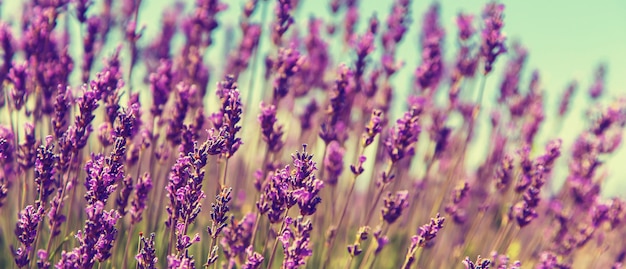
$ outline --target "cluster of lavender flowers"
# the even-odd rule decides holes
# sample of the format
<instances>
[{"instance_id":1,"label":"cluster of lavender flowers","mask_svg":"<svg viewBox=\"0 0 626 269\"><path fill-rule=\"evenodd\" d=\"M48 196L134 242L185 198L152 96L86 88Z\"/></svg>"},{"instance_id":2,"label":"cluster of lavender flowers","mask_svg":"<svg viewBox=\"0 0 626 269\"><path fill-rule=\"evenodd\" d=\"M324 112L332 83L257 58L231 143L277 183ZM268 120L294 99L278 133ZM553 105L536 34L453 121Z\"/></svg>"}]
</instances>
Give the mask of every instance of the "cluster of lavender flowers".
<instances>
[{"instance_id":1,"label":"cluster of lavender flowers","mask_svg":"<svg viewBox=\"0 0 626 269\"><path fill-rule=\"evenodd\" d=\"M248 0L240 5L214 0L181 1L165 9L160 25L138 26L148 1L23 0L22 20L0 19L0 169L0 268L282 268L614 268L622 268L626 254L622 238L626 231L626 201L600 196L609 168L604 163L620 146L626 121L626 97L605 97L606 65L597 66L589 86L585 127L571 145L552 135L544 146L538 134L547 121L568 118L580 82L570 82L557 109L546 105L538 69L532 73L527 85L523 85L528 51L519 43L510 44L505 36L505 4L489 2L479 15L460 12L456 18L458 35L446 34L438 3L429 6L421 21L413 17L411 0L392 0L385 20L363 17L357 0L329 0L330 19L295 16L302 4L296 0ZM395 77L406 65L398 60L398 46L409 31L419 32L418 58L411 84L402 86ZM486 157L475 167L469 161L480 125L490 125ZM458 40L455 59L445 59L444 38ZM223 44L228 49L221 59L213 57L215 43ZM484 94L498 103L488 112L482 105ZM237 18L218 16L229 8L240 12ZM499 90L486 88L487 80L499 80ZM562 187L554 188L557 178L566 178ZM396 118L393 102L404 111ZM341 51L330 49L338 42L344 45ZM148 39L144 29L159 33Z\"/></svg>"}]
</instances>

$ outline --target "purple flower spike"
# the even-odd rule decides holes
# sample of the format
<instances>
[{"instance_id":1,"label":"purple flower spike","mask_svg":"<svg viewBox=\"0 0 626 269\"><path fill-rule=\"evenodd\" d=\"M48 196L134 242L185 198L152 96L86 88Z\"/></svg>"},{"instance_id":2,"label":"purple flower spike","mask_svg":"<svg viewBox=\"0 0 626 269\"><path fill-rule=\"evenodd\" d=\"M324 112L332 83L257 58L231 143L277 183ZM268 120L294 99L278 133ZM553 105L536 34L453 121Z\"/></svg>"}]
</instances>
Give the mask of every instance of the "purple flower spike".
<instances>
[{"instance_id":1,"label":"purple flower spike","mask_svg":"<svg viewBox=\"0 0 626 269\"><path fill-rule=\"evenodd\" d=\"M326 171L326 177L325 182L330 185L336 185L341 174L344 168L343 159L345 153L345 149L340 146L338 142L332 141L329 145L327 150L328 150L326 157L324 161L325 163L324 167Z\"/></svg>"},{"instance_id":2,"label":"purple flower spike","mask_svg":"<svg viewBox=\"0 0 626 269\"><path fill-rule=\"evenodd\" d=\"M471 261L469 257L466 257L464 261L462 262L464 266L465 264L466 269L489 269L491 262L489 259L484 259L479 256L478 255L476 262Z\"/></svg>"},{"instance_id":3,"label":"purple flower spike","mask_svg":"<svg viewBox=\"0 0 626 269\"><path fill-rule=\"evenodd\" d=\"M242 264L242 269L256 269L260 268L263 263L264 259L264 257L260 254L256 252L254 252L252 246L251 246L246 249L246 252L248 257L245 264L243 266Z\"/></svg>"},{"instance_id":4,"label":"purple flower spike","mask_svg":"<svg viewBox=\"0 0 626 269\"><path fill-rule=\"evenodd\" d=\"M503 19L504 4L492 2L492 3L487 4L483 12L484 27L481 35L482 39L481 49L480 51L481 55L484 59L484 74L490 73L493 65L497 57L507 51L506 47L504 43L506 38L502 32L502 28L504 24Z\"/></svg>"},{"instance_id":5,"label":"purple flower spike","mask_svg":"<svg viewBox=\"0 0 626 269\"><path fill-rule=\"evenodd\" d=\"M47 215L48 219L48 225L52 234L52 239L60 234L60 228L63 222L65 222L66 218L63 214L63 209L64 203L62 195L62 191L60 188L52 199L50 203L50 207L49 211Z\"/></svg>"},{"instance_id":6,"label":"purple flower spike","mask_svg":"<svg viewBox=\"0 0 626 269\"><path fill-rule=\"evenodd\" d=\"M350 255L353 257L360 255L362 252L361 245L362 241L364 241L368 239L370 231L370 227L368 226L363 226L361 227L360 227L356 234L355 240L354 244L349 245L348 244L347 249Z\"/></svg>"},{"instance_id":7,"label":"purple flower spike","mask_svg":"<svg viewBox=\"0 0 626 269\"><path fill-rule=\"evenodd\" d=\"M273 86L273 99L275 104L289 93L292 78L298 73L306 61L306 57L301 55L297 48L295 43L291 43L289 47L283 47L279 49L277 57L272 65L272 69L275 75Z\"/></svg>"},{"instance_id":8,"label":"purple flower spike","mask_svg":"<svg viewBox=\"0 0 626 269\"><path fill-rule=\"evenodd\" d=\"M373 142L375 138L382 130L382 111L378 109L373 109L370 119L368 123L362 136L362 144L363 148L367 147Z\"/></svg>"},{"instance_id":9,"label":"purple flower spike","mask_svg":"<svg viewBox=\"0 0 626 269\"><path fill-rule=\"evenodd\" d=\"M276 20L273 24L272 35L272 40L275 45L280 45L282 37L293 23L294 19L291 14L293 8L292 5L292 1L288 0L278 0L275 8Z\"/></svg>"},{"instance_id":10,"label":"purple flower spike","mask_svg":"<svg viewBox=\"0 0 626 269\"><path fill-rule=\"evenodd\" d=\"M176 98L175 107L172 112L172 116L169 121L169 124L167 128L166 138L174 145L179 144L181 139L181 133L186 115L190 108L190 104L197 92L197 88L195 85L191 85L186 82L182 81L177 84L176 89Z\"/></svg>"},{"instance_id":11,"label":"purple flower spike","mask_svg":"<svg viewBox=\"0 0 626 269\"><path fill-rule=\"evenodd\" d=\"M230 218L229 224L222 231L223 235L220 243L224 252L225 257L229 260L232 260L242 258L247 254L250 259L254 259L256 255L248 251L254 251L250 243L254 227L257 220L255 213L248 213L239 221L234 220L234 218Z\"/></svg>"},{"instance_id":12,"label":"purple flower spike","mask_svg":"<svg viewBox=\"0 0 626 269\"><path fill-rule=\"evenodd\" d=\"M445 219L438 214L437 214L435 218L431 218L431 220L429 224L424 225L419 228L418 233L419 238L418 241L418 245L423 247L437 236L438 232L442 229Z\"/></svg>"},{"instance_id":13,"label":"purple flower spike","mask_svg":"<svg viewBox=\"0 0 626 269\"><path fill-rule=\"evenodd\" d=\"M137 261L137 269L153 269L157 268L156 266L158 259L156 256L156 252L154 238L155 240L155 234L151 233L149 238L147 238L142 235L141 234L140 250L138 254L134 257Z\"/></svg>"},{"instance_id":14,"label":"purple flower spike","mask_svg":"<svg viewBox=\"0 0 626 269\"><path fill-rule=\"evenodd\" d=\"M131 205L130 214L131 212L131 223L135 224L139 223L142 219L142 215L144 210L146 209L146 205L149 193L153 186L152 180L149 174L146 172L142 177L138 178L135 190L136 195L134 199L132 200Z\"/></svg>"},{"instance_id":15,"label":"purple flower spike","mask_svg":"<svg viewBox=\"0 0 626 269\"><path fill-rule=\"evenodd\" d=\"M277 124L276 111L276 107L273 105L266 105L263 103L261 103L261 112L259 115L258 120L261 126L261 131L263 139L268 145L268 150L271 152L279 152L283 145L282 137L283 135L282 125Z\"/></svg>"},{"instance_id":16,"label":"purple flower spike","mask_svg":"<svg viewBox=\"0 0 626 269\"><path fill-rule=\"evenodd\" d=\"M385 52L390 52L395 51L395 47L403 38L411 22L410 15L411 13L409 9L411 5L411 0L396 0L392 6L390 14L387 18L386 26L386 31L382 33L382 41Z\"/></svg>"},{"instance_id":17,"label":"purple flower spike","mask_svg":"<svg viewBox=\"0 0 626 269\"><path fill-rule=\"evenodd\" d=\"M10 70L8 76L8 80L12 83L13 87L11 88L10 95L13 105L16 110L21 110L26 101L28 97L27 85L26 84L29 79L29 76L26 63L21 64L13 64L13 66Z\"/></svg>"},{"instance_id":18,"label":"purple flower spike","mask_svg":"<svg viewBox=\"0 0 626 269\"><path fill-rule=\"evenodd\" d=\"M362 155L358 158L356 165L351 165L350 168L352 173L357 176L363 173L364 171L363 165L365 162L366 161L366 157Z\"/></svg>"},{"instance_id":19,"label":"purple flower spike","mask_svg":"<svg viewBox=\"0 0 626 269\"><path fill-rule=\"evenodd\" d=\"M44 202L48 201L48 197L54 192L55 183L56 163L59 157L53 152L54 146L52 143L52 136L47 136L45 145L41 145L37 150L37 158L35 161L35 182L37 186L37 191L40 195L39 200Z\"/></svg>"},{"instance_id":20,"label":"purple flower spike","mask_svg":"<svg viewBox=\"0 0 626 269\"><path fill-rule=\"evenodd\" d=\"M153 117L161 116L163 110L173 86L172 61L164 59L160 61L160 64L155 73L150 74L149 81L150 79L150 90L152 94L153 99L153 103L150 111L151 111Z\"/></svg>"},{"instance_id":21,"label":"purple flower spike","mask_svg":"<svg viewBox=\"0 0 626 269\"><path fill-rule=\"evenodd\" d=\"M401 215L403 210L407 208L409 204L408 201L408 190L396 192L394 196L390 191L387 196L384 200L384 205L382 211L381 210L383 220L392 225Z\"/></svg>"},{"instance_id":22,"label":"purple flower spike","mask_svg":"<svg viewBox=\"0 0 626 269\"><path fill-rule=\"evenodd\" d=\"M604 91L605 86L606 66L605 64L600 64L597 68L595 72L595 76L594 81L592 85L589 90L589 95L590 95L592 99L597 99Z\"/></svg>"},{"instance_id":23,"label":"purple flower spike","mask_svg":"<svg viewBox=\"0 0 626 269\"><path fill-rule=\"evenodd\" d=\"M562 118L568 111L572 97L576 91L578 87L578 82L576 81L572 81L568 86L563 95L560 102L558 114Z\"/></svg>"},{"instance_id":24,"label":"purple flower spike","mask_svg":"<svg viewBox=\"0 0 626 269\"><path fill-rule=\"evenodd\" d=\"M312 250L309 245L310 243L310 237L313 226L309 220L304 220L303 216L300 216L294 220L289 217L284 222L289 225L284 230L282 234L278 238L282 244L285 256L282 267L284 269L295 269L304 266L308 257L312 256Z\"/></svg>"},{"instance_id":25,"label":"purple flower spike","mask_svg":"<svg viewBox=\"0 0 626 269\"><path fill-rule=\"evenodd\" d=\"M227 224L226 222L228 219L227 215L230 209L228 205L231 199L232 188L224 188L216 197L216 202L211 205L212 210L210 215L212 222L212 226L208 228L209 235L213 238L217 238Z\"/></svg>"},{"instance_id":26,"label":"purple flower spike","mask_svg":"<svg viewBox=\"0 0 626 269\"><path fill-rule=\"evenodd\" d=\"M58 139L62 137L64 133L67 129L67 122L70 110L73 100L71 93L71 89L69 86L65 87L59 86L55 100L54 108L54 112L52 120L53 130L56 138Z\"/></svg>"},{"instance_id":27,"label":"purple flower spike","mask_svg":"<svg viewBox=\"0 0 626 269\"><path fill-rule=\"evenodd\" d=\"M466 14L460 13L457 15L456 22L458 28L459 36L459 40L465 41L467 40L473 36L476 30L473 24L474 15L470 14Z\"/></svg>"},{"instance_id":28,"label":"purple flower spike","mask_svg":"<svg viewBox=\"0 0 626 269\"><path fill-rule=\"evenodd\" d=\"M422 62L415 72L415 75L418 86L422 89L430 89L429 95L436 88L443 73L443 65L441 44L445 33L439 22L439 4L433 4L424 16L424 21L421 36L422 58Z\"/></svg>"},{"instance_id":29,"label":"purple flower spike","mask_svg":"<svg viewBox=\"0 0 626 269\"><path fill-rule=\"evenodd\" d=\"M297 202L300 210L300 214L304 216L313 215L316 211L317 206L321 201L319 194L324 185L323 181L316 178L315 173L317 169L314 161L312 161L313 154L306 153L306 145L303 145L303 152L296 152L295 156L292 155L294 170L290 179L293 190L293 197Z\"/></svg>"},{"instance_id":30,"label":"purple flower spike","mask_svg":"<svg viewBox=\"0 0 626 269\"><path fill-rule=\"evenodd\" d=\"M226 158L231 158L242 144L241 138L236 136L242 127L238 125L241 118L242 112L242 106L240 94L237 84L233 76L230 75L225 78L225 80L218 83L217 95L221 101L221 105L220 112L214 115L214 125L216 129L221 129L223 126L228 134L228 136L224 144L224 150L221 154Z\"/></svg>"},{"instance_id":31,"label":"purple flower spike","mask_svg":"<svg viewBox=\"0 0 626 269\"><path fill-rule=\"evenodd\" d=\"M385 141L385 145L387 152L390 157L392 162L397 162L407 156L410 156L414 154L414 148L415 144L418 140L421 129L419 122L419 118L422 112L422 108L420 104L417 104L410 107L409 111L405 112L404 116L397 120L396 126L390 130L390 134Z\"/></svg>"},{"instance_id":32,"label":"purple flower spike","mask_svg":"<svg viewBox=\"0 0 626 269\"><path fill-rule=\"evenodd\" d=\"M30 251L34 246L33 244L37 235L37 227L43 218L44 208L40 205L36 206L28 205L25 209L20 212L18 221L16 225L15 232L21 246L16 249L12 249L14 259L18 267L21 268L29 264L29 258L28 256Z\"/></svg>"}]
</instances>

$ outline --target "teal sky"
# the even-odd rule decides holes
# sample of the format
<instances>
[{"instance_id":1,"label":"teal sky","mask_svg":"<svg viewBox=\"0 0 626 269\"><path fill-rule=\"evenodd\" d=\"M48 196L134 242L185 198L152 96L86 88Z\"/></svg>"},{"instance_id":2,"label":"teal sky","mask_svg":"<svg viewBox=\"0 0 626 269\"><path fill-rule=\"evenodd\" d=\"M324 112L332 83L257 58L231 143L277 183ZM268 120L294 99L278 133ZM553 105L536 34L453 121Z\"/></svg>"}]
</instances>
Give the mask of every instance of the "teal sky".
<instances>
[{"instance_id":1,"label":"teal sky","mask_svg":"<svg viewBox=\"0 0 626 269\"><path fill-rule=\"evenodd\" d=\"M547 120L540 131L539 145L543 145L547 140L557 137L563 138L566 153L585 123L584 111L588 106L587 91L593 77L593 72L600 61L608 64L606 93L602 100L606 103L616 96L626 96L626 1L620 0L575 1L557 0L527 0L523 1L500 1L505 4L505 31L509 41L518 40L530 51L526 68L525 78L529 77L532 70L539 69L541 77L541 84L546 96L545 106ZM414 0L412 4L413 22L398 52L405 65L395 79L397 88L406 88L412 80L411 76L420 60L417 39L421 23L421 17L431 2ZM479 14L486 1L441 0L441 20L447 32L445 49L448 61L452 60L455 49L455 15L460 11ZM605 196L620 195L626 198L626 172L622 171L620 164L626 162L626 147L622 147L607 162L610 188L603 189ZM139 24L147 26L143 41L150 41L158 32L163 8L171 5L175 1L143 0ZM560 97L566 86L573 78L579 81L579 87L571 113L560 131L553 127L558 123L554 117ZM366 26L366 21L375 11L383 23L393 1L375 0L361 0L361 29ZM304 24L310 15L328 18L328 1L300 0L302 5L295 18ZM219 17L222 27L236 27L243 0L225 1L231 8ZM2 20L19 19L22 1L5 0L2 9ZM501 80L496 74L490 76L487 82L487 94L484 99L487 111L491 106L491 99ZM473 150L480 156L488 141L486 123L476 137L481 137ZM336 48L339 61L349 61L347 54ZM208 55L220 55L225 51L218 45ZM503 69L507 56L497 60L496 69ZM565 171L556 170L557 181L564 181ZM225 30L214 34L215 39L223 37ZM184 1L191 6L196 0ZM97 7L102 1L94 0ZM479 163L483 158L475 158ZM255 19L260 17L257 11ZM338 23L342 20L335 18Z\"/></svg>"}]
</instances>

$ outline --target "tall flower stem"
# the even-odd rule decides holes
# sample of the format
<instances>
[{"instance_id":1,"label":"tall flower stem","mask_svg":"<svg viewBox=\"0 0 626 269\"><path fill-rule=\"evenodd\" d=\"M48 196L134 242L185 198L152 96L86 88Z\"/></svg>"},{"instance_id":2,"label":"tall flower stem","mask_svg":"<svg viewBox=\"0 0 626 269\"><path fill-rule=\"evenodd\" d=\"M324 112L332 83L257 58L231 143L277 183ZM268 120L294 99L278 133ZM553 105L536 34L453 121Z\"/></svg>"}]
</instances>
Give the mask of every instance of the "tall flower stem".
<instances>
[{"instance_id":1,"label":"tall flower stem","mask_svg":"<svg viewBox=\"0 0 626 269\"><path fill-rule=\"evenodd\" d=\"M259 38L258 43L256 47L253 52L252 68L249 79L249 83L248 90L249 88L249 93L247 97L246 104L250 105L252 101L253 97L252 96L255 91L255 84L257 76L258 60L260 47L261 49L262 38ZM261 33L258 35L261 36L264 28L267 17L267 12L269 4L269 0L263 0L261 4L263 5L261 17L261 23L260 21L262 27L260 27ZM263 95L260 96L263 98Z\"/></svg>"},{"instance_id":2,"label":"tall flower stem","mask_svg":"<svg viewBox=\"0 0 626 269\"><path fill-rule=\"evenodd\" d=\"M129 228L128 233L126 244L127 247L130 246L131 239L133 234L134 224L131 224ZM128 252L129 251L124 251L123 260L122 269L126 269L127 268ZM117 245L119 245L118 243Z\"/></svg>"},{"instance_id":3,"label":"tall flower stem","mask_svg":"<svg viewBox=\"0 0 626 269\"><path fill-rule=\"evenodd\" d=\"M375 250L374 246L375 240L372 240L372 241L369 245L364 257L359 267L360 268L366 268L370 257L373 254ZM382 231L380 235L381 237L388 233L389 226L387 223L383 221L381 228ZM369 268L373 268L375 264L376 260L376 256L372 259L374 259L369 267ZM378 243L376 240L376 245L378 245Z\"/></svg>"},{"instance_id":4,"label":"tall flower stem","mask_svg":"<svg viewBox=\"0 0 626 269\"><path fill-rule=\"evenodd\" d=\"M283 232L286 226L286 221L285 223L284 217L285 219L288 215L289 210L286 210L281 226L274 241L270 257L268 261L267 269L271 269L275 255L279 240L279 238L278 238Z\"/></svg>"},{"instance_id":5,"label":"tall flower stem","mask_svg":"<svg viewBox=\"0 0 626 269\"><path fill-rule=\"evenodd\" d=\"M343 208L338 222L335 228L340 229L346 215L348 206L349 204L355 188L358 175L354 173L353 175ZM334 244L337 236L337 232L330 240L326 249L322 268L326 268L330 259L331 254L333 250ZM360 147L359 153L357 156L363 155L364 151L364 147ZM334 211L334 205L333 208Z\"/></svg>"},{"instance_id":6,"label":"tall flower stem","mask_svg":"<svg viewBox=\"0 0 626 269\"><path fill-rule=\"evenodd\" d=\"M364 225L368 225L370 223L371 219L381 197L388 183L383 182L378 193L377 194L375 199L374 200L372 205L368 211L367 216L366 214ZM390 176L392 171L395 166L395 162L389 160L386 171L384 173L388 176Z\"/></svg>"}]
</instances>

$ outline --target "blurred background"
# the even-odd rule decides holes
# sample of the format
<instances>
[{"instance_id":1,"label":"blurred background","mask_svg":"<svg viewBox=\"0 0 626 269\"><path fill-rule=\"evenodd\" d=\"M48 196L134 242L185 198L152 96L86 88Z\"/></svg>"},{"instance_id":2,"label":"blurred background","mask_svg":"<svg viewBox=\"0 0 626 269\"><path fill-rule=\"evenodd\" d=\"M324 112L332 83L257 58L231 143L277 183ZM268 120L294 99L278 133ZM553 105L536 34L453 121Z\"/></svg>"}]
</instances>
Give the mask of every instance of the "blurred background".
<instances>
[{"instance_id":1,"label":"blurred background","mask_svg":"<svg viewBox=\"0 0 626 269\"><path fill-rule=\"evenodd\" d=\"M521 84L525 87L533 70L539 70L541 87L546 97L545 108L546 119L539 132L536 147L542 149L546 141L559 137L563 139L564 152L568 152L573 141L583 128L587 117L585 112L591 105L588 90L593 81L596 68L603 62L607 67L605 93L599 100L605 104L617 97L626 95L626 1L618 0L574 1L558 0L528 0L524 1L501 1L506 5L504 29L509 47L513 41L518 41L529 50L529 55ZM395 114L391 117L396 119L405 107L404 101L411 92L413 83L413 73L420 61L418 37L421 27L421 17L432 2L426 1L412 1L413 22L398 50L399 59L405 62L395 78L396 95ZM224 1L230 8L219 15L220 27L213 36L217 42L209 49L208 56L213 74L209 85L213 85L221 75L219 62L230 50L228 43L219 41L239 38L236 30L244 0ZM453 61L456 48L456 31L455 16L461 11L479 16L482 8L489 1L465 1L441 0L440 4L441 22L446 29L446 45L444 49L447 63ZM185 4L185 9L190 9L195 1L151 0L142 0L138 25L146 28L139 44L146 44L153 41L161 26L163 10L174 6L177 2ZM626 198L626 171L622 170L626 162L626 147L622 147L606 161L607 187L602 189L604 197L617 195ZM340 18L331 18L328 0L300 0L301 4L295 15L297 23L304 26L310 16L325 18L341 24ZM360 19L356 32L362 32L371 16L375 14L381 22L385 20L391 6L391 1L371 0L360 0ZM487 149L489 126L489 113L481 113L480 127L470 151L475 155L468 159L475 164L482 162ZM495 72L488 77L483 107L488 112L493 107L507 55L496 61ZM575 94L569 115L563 123L556 118L559 101L567 86L573 80L577 80L579 87ZM6 0L2 2L1 20L11 22L14 27L19 27L23 1ZM76 20L69 20L73 56L80 56L81 52L79 36L79 27ZM351 61L354 56L346 52L343 45L331 46L337 64ZM555 188L565 180L567 165L557 165ZM122 32L111 34L111 44L122 43ZM137 81L130 82L138 89L147 88L138 74ZM268 50L270 43L266 39L261 42L261 57ZM109 56L115 48L111 47L103 50L102 56ZM95 0L92 12L102 6L102 1ZM182 37L174 41L173 49L177 49L182 42ZM268 1L273 5L268 8L268 18L271 18L274 1ZM260 22L261 12L256 12L252 18ZM134 72L141 73L146 71L140 64ZM261 79L263 71L261 65L256 74ZM569 155L559 161L567 163ZM79 72L74 72L73 78L78 79ZM260 93L259 89L250 89L254 93ZM100 62L96 62L97 69Z\"/></svg>"}]
</instances>

